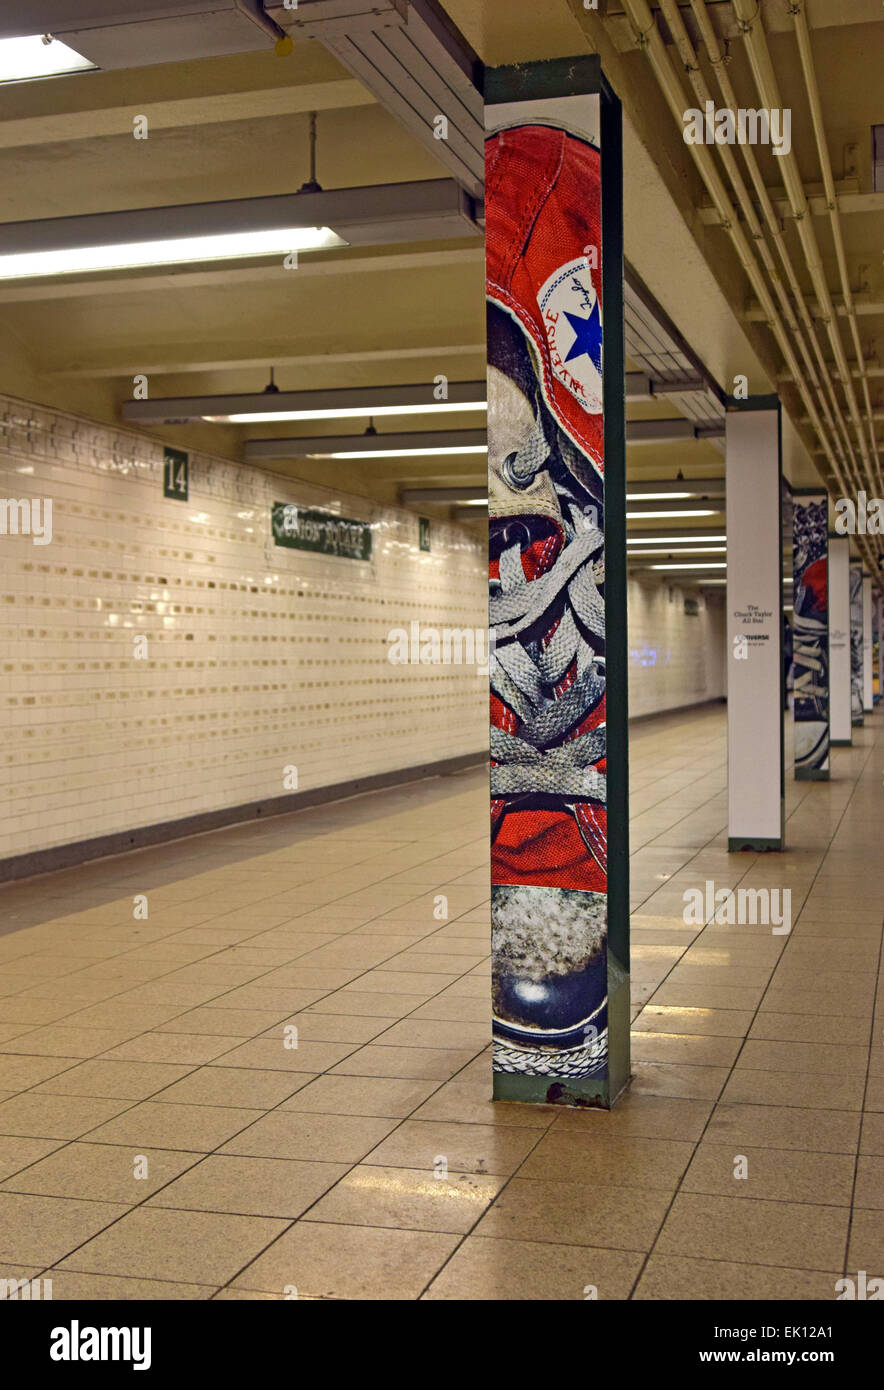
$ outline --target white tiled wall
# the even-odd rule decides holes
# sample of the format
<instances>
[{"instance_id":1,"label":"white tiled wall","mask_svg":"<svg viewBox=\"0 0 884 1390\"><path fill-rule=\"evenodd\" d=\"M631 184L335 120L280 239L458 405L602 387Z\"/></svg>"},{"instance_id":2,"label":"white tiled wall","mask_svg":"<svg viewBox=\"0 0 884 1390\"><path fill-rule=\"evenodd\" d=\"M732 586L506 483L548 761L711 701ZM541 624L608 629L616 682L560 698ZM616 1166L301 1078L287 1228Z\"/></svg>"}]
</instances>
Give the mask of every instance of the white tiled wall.
<instances>
[{"instance_id":1,"label":"white tiled wall","mask_svg":"<svg viewBox=\"0 0 884 1390\"><path fill-rule=\"evenodd\" d=\"M632 718L725 696L725 607L718 597L699 598L700 612L694 616L687 615L683 606L687 592L676 586L651 586L631 578L628 585L629 713Z\"/></svg>"},{"instance_id":2,"label":"white tiled wall","mask_svg":"<svg viewBox=\"0 0 884 1390\"><path fill-rule=\"evenodd\" d=\"M204 456L191 455L189 502L164 500L162 447L154 441L0 397L0 498L53 498L53 541L42 547L26 536L0 535L3 611L0 621L0 689L4 727L0 811L0 858L283 794L285 767L296 765L301 790L478 751L487 745L487 679L472 666L393 666L386 634L411 623L462 628L486 624L486 549L461 528L434 523L430 554L419 552L416 516ZM274 499L329 509L373 525L373 559L364 563L274 546L268 512ZM148 638L148 659L135 659L135 637Z\"/></svg>"},{"instance_id":3,"label":"white tiled wall","mask_svg":"<svg viewBox=\"0 0 884 1390\"><path fill-rule=\"evenodd\" d=\"M302 791L472 752L487 747L487 679L474 665L394 666L388 660L388 633L411 625L484 629L487 591L486 548L462 528L433 523L431 553L420 553L415 515L201 455L191 455L188 503L163 498L163 448L154 440L0 397L0 498L53 498L53 541L41 547L28 536L0 535L3 612L0 621L0 698L3 708L0 858L284 794L284 769L296 765ZM722 694L723 609L686 617L681 590L650 589L632 581L629 588L630 714L681 706ZM269 513L273 500L320 507L373 524L373 559L367 564L276 547L271 541ZM147 659L135 659L139 637L147 637Z\"/></svg>"}]
</instances>

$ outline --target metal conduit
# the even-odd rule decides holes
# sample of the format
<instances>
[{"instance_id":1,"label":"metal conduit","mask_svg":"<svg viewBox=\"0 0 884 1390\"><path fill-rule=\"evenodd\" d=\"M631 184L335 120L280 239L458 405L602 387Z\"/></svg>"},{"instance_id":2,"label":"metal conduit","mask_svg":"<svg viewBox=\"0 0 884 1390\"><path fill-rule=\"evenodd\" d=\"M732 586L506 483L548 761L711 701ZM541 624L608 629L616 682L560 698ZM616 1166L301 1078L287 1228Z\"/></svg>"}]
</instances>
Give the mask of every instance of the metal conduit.
<instances>
[{"instance_id":1,"label":"metal conduit","mask_svg":"<svg viewBox=\"0 0 884 1390\"><path fill-rule=\"evenodd\" d=\"M811 386L818 392L825 417L832 433L846 474L852 479L855 475L856 458L837 398L834 385L822 352L822 347L803 292L799 284L778 218L765 185L752 146L742 145L742 153L764 216L766 226L777 250L805 333L817 363L811 360L803 337L796 332L796 338L809 375ZM711 64L715 70L725 106L733 111L739 108L735 92L724 65L725 57L707 11L705 0L689 0Z\"/></svg>"},{"instance_id":2,"label":"metal conduit","mask_svg":"<svg viewBox=\"0 0 884 1390\"><path fill-rule=\"evenodd\" d=\"M842 343L836 312L825 276L818 243L795 154L791 150L781 156L784 183L807 265L828 333L836 364L868 476L872 478L871 463L851 374ZM747 55L761 103L769 109L782 109L782 102L756 0L733 0L735 13L740 22Z\"/></svg>"},{"instance_id":3,"label":"metal conduit","mask_svg":"<svg viewBox=\"0 0 884 1390\"><path fill-rule=\"evenodd\" d=\"M839 272L844 303L854 345L868 422L870 446L875 462L877 484L884 495L884 482L874 429L874 425L867 370L859 335L856 310L849 281L840 215L822 116L820 96L803 0L793 0L790 10L795 28L797 43L809 101Z\"/></svg>"},{"instance_id":4,"label":"metal conduit","mask_svg":"<svg viewBox=\"0 0 884 1390\"><path fill-rule=\"evenodd\" d=\"M710 148L705 145L693 144L689 148L705 185L756 295L802 399L813 426L827 452L839 486L846 495L850 492L838 461L839 448L833 446L797 361L793 347L741 225L717 169ZM673 66L646 0L624 0L624 7L636 34L637 46L646 53L665 99L679 128L683 128L683 116L687 108L684 90ZM865 556L866 552L864 536L859 543ZM869 565L877 572L870 559Z\"/></svg>"}]
</instances>

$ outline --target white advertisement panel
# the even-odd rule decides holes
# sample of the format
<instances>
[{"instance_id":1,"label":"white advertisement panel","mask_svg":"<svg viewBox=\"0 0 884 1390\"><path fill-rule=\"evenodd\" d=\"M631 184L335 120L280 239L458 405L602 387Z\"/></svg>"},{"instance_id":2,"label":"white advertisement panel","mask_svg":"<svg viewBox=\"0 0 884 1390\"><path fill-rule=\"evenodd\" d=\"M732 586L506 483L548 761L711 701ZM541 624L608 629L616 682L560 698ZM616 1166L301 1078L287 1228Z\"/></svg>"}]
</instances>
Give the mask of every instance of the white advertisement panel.
<instances>
[{"instance_id":1,"label":"white advertisement panel","mask_svg":"<svg viewBox=\"0 0 884 1390\"><path fill-rule=\"evenodd\" d=\"M783 604L782 595L780 417L777 398L752 398L727 412L726 428L728 682L728 792L729 848L783 848L784 794L783 743Z\"/></svg>"},{"instance_id":2,"label":"white advertisement panel","mask_svg":"<svg viewBox=\"0 0 884 1390\"><path fill-rule=\"evenodd\" d=\"M845 745L852 743L851 720L851 660L850 639L849 540L845 537L832 536L829 542L829 571L830 729L832 743Z\"/></svg>"},{"instance_id":3,"label":"white advertisement panel","mask_svg":"<svg viewBox=\"0 0 884 1390\"><path fill-rule=\"evenodd\" d=\"M873 602L871 577L864 575L863 580L863 640L862 644L863 660L863 706L864 712L872 711L874 704L873 679L873 626L875 606Z\"/></svg>"}]
</instances>

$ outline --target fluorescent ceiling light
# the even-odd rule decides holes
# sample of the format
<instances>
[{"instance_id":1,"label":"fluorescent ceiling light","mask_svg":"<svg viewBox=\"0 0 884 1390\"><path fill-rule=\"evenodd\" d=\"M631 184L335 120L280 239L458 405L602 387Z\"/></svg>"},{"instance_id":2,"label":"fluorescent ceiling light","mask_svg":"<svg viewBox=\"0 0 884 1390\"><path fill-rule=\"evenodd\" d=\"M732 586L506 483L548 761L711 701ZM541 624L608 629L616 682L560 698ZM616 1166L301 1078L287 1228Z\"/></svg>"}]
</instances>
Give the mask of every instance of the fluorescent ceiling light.
<instances>
[{"instance_id":1,"label":"fluorescent ceiling light","mask_svg":"<svg viewBox=\"0 0 884 1390\"><path fill-rule=\"evenodd\" d=\"M627 537L627 546L642 545L683 544L701 542L726 542L726 534L714 535L709 535L686 530L683 534L671 536L660 536L652 534L644 535L637 532L631 537Z\"/></svg>"},{"instance_id":2,"label":"fluorescent ceiling light","mask_svg":"<svg viewBox=\"0 0 884 1390\"><path fill-rule=\"evenodd\" d=\"M657 501L661 500L686 499L695 494L688 492L633 492L627 491L627 501Z\"/></svg>"},{"instance_id":3,"label":"fluorescent ceiling light","mask_svg":"<svg viewBox=\"0 0 884 1390\"><path fill-rule=\"evenodd\" d=\"M720 509L708 508L699 509L655 510L627 511L626 515L627 520L654 519L678 517L682 518L712 516Z\"/></svg>"},{"instance_id":4,"label":"fluorescent ceiling light","mask_svg":"<svg viewBox=\"0 0 884 1390\"><path fill-rule=\"evenodd\" d=\"M0 83L29 80L82 70L95 69L96 65L60 41L43 35L34 35L0 40Z\"/></svg>"},{"instance_id":5,"label":"fluorescent ceiling light","mask_svg":"<svg viewBox=\"0 0 884 1390\"><path fill-rule=\"evenodd\" d=\"M715 562L675 563L655 564L648 567L653 570L706 570L727 568L727 561Z\"/></svg>"},{"instance_id":6,"label":"fluorescent ceiling light","mask_svg":"<svg viewBox=\"0 0 884 1390\"><path fill-rule=\"evenodd\" d=\"M725 545L707 547L697 546L688 546L680 548L678 554L719 554L727 552ZM671 550L656 548L652 549L633 550L629 552L630 558L660 556L671 554Z\"/></svg>"},{"instance_id":7,"label":"fluorescent ceiling light","mask_svg":"<svg viewBox=\"0 0 884 1390\"><path fill-rule=\"evenodd\" d=\"M474 203L452 178L405 183L136 209L0 224L0 277L12 278L237 258L288 254L292 252L460 237L476 230Z\"/></svg>"},{"instance_id":8,"label":"fluorescent ceiling light","mask_svg":"<svg viewBox=\"0 0 884 1390\"><path fill-rule=\"evenodd\" d=\"M369 406L326 410L266 411L224 415L204 415L200 417L207 422L241 424L266 423L299 420L363 418L368 417L487 410L487 402L472 402L464 403L436 401L418 405Z\"/></svg>"},{"instance_id":9,"label":"fluorescent ceiling light","mask_svg":"<svg viewBox=\"0 0 884 1390\"><path fill-rule=\"evenodd\" d=\"M348 460L420 457L441 457L449 455L487 455L487 432L484 428L462 429L423 429L381 433L370 427L361 434L308 435L290 438L270 438L246 440L244 447L244 458L249 462L279 459L344 459ZM387 397L387 404L406 405L410 401ZM307 402L302 394L296 404L306 406ZM327 403L325 397L323 402L316 401L316 409ZM485 391L476 390L475 394L480 397ZM352 405L352 394L345 404Z\"/></svg>"},{"instance_id":10,"label":"fluorescent ceiling light","mask_svg":"<svg viewBox=\"0 0 884 1390\"><path fill-rule=\"evenodd\" d=\"M312 459L337 459L384 458L425 457L444 455L460 455L487 454L487 446L469 446L393 449L380 449L368 451L340 451L328 453L311 453L303 456Z\"/></svg>"},{"instance_id":11,"label":"fluorescent ceiling light","mask_svg":"<svg viewBox=\"0 0 884 1390\"><path fill-rule=\"evenodd\" d=\"M485 487L463 484L458 486L444 487L407 487L399 489L399 500L404 506L416 503L428 503L470 505L478 507L487 506L487 492Z\"/></svg>"},{"instance_id":12,"label":"fluorescent ceiling light","mask_svg":"<svg viewBox=\"0 0 884 1390\"><path fill-rule=\"evenodd\" d=\"M289 228L152 240L7 254L0 254L0 279L9 279L124 269L138 267L213 261L343 247L348 243L327 227Z\"/></svg>"},{"instance_id":13,"label":"fluorescent ceiling light","mask_svg":"<svg viewBox=\"0 0 884 1390\"><path fill-rule=\"evenodd\" d=\"M292 420L368 420L381 416L404 416L486 411L487 386L485 380L449 382L445 399L437 399L434 381L395 386L353 387L292 390L273 389L258 392L124 401L121 406L122 419L135 424L181 424L197 420L226 423L269 423ZM327 448L334 453L342 448L362 451L365 435L342 437L314 437L300 441L296 439L247 441L247 458L288 457ZM457 430L445 438L427 438L424 430L397 440L399 447L428 447L487 443L484 432L472 429L466 438Z\"/></svg>"}]
</instances>

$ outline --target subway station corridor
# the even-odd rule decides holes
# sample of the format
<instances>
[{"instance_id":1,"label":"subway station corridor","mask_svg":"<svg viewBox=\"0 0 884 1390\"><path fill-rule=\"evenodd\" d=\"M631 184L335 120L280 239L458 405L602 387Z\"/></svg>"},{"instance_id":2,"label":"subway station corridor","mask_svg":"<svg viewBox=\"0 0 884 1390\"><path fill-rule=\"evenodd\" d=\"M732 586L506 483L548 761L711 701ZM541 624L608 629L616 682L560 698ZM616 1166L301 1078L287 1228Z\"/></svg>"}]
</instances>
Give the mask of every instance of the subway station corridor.
<instances>
[{"instance_id":1,"label":"subway station corridor","mask_svg":"<svg viewBox=\"0 0 884 1390\"><path fill-rule=\"evenodd\" d=\"M785 854L727 854L725 707L718 703L637 723L631 733L633 1079L614 1111L490 1102L487 772L481 767L101 861L0 888L0 1227L5 1260L0 1278L51 1278L54 1299L353 1299L582 1299L761 1299L829 1300L844 1273L884 1266L884 1010L879 1003L883 909L880 826L884 817L884 717L879 709L834 757L831 782L788 783ZM686 891L789 888L791 932L763 924L686 923Z\"/></svg>"},{"instance_id":2,"label":"subway station corridor","mask_svg":"<svg viewBox=\"0 0 884 1390\"><path fill-rule=\"evenodd\" d=\"M492 1332L498 1357L528 1340L512 1305L602 1303L577 1318L595 1376L602 1347L637 1379L681 1378L698 1367L827 1364L841 1384L866 1375L881 1342L874 1316L841 1305L884 1300L884 12L882 0L22 0L0 0L0 1297L24 1376L90 1377L102 1368L261 1386L278 1365L303 1376L304 1329L334 1331L334 1356L391 1373L409 1316L422 1336L419 1370L464 1379L466 1328L488 1341L488 1304L507 1303ZM457 1304L457 1335L426 1336L427 1304Z\"/></svg>"}]
</instances>

